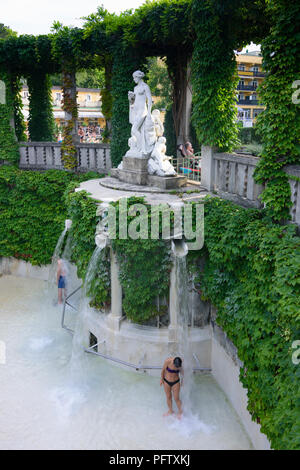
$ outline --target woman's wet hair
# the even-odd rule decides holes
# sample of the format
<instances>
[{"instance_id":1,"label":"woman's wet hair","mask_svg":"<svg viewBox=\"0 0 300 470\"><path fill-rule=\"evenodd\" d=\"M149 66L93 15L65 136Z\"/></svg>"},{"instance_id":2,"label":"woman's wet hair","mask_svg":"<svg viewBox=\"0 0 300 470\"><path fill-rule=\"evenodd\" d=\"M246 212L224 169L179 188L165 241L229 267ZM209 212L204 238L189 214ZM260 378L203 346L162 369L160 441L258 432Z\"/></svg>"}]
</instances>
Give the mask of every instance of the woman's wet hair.
<instances>
[{"instance_id":1,"label":"woman's wet hair","mask_svg":"<svg viewBox=\"0 0 300 470\"><path fill-rule=\"evenodd\" d=\"M180 366L181 368L182 363L182 359L179 357L175 357L173 362L175 366L179 368Z\"/></svg>"}]
</instances>

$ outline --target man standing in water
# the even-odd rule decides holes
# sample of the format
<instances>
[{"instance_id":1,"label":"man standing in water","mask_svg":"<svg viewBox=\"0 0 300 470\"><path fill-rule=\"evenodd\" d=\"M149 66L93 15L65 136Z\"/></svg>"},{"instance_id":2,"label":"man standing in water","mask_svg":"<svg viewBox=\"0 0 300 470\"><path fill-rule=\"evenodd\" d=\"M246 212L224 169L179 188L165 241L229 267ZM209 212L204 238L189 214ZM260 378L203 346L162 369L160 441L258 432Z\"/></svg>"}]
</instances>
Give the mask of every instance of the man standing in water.
<instances>
[{"instance_id":1,"label":"man standing in water","mask_svg":"<svg viewBox=\"0 0 300 470\"><path fill-rule=\"evenodd\" d=\"M180 382L179 373L183 374L182 361L180 357L171 357L165 360L162 370L161 375L160 385L164 385L164 388L167 400L168 410L163 416L167 416L173 414L172 399L172 393L178 409L178 418L180 419L182 415L182 406L181 402L179 398L180 388Z\"/></svg>"}]
</instances>

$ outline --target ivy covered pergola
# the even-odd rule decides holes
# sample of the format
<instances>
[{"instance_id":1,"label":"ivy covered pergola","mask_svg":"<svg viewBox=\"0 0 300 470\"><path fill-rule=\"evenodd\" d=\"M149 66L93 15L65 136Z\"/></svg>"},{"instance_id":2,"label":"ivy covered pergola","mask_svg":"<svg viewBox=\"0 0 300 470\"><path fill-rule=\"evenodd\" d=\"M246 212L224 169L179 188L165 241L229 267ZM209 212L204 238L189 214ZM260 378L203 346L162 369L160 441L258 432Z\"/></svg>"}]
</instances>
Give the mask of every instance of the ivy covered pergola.
<instances>
[{"instance_id":1,"label":"ivy covered pergola","mask_svg":"<svg viewBox=\"0 0 300 470\"><path fill-rule=\"evenodd\" d=\"M129 134L127 91L132 88L132 72L137 69L146 70L146 58L153 56L165 57L173 89L173 118L176 135L179 140L187 137L185 124L191 109L188 90L189 81L192 89L192 121L200 143L226 151L232 150L237 145L236 96L237 75L234 52L252 41L262 44L263 64L267 75L259 93L267 109L257 121L262 133L264 149L256 177L259 183L268 183L262 197L276 219L287 217L290 203L290 191L286 174L282 171L283 165L299 163L300 110L292 101L294 90L291 85L300 77L300 39L296 29L300 19L300 7L298 3L291 4L285 0L259 0L252 2L245 0L160 0L147 3L133 12L127 11L117 16L99 8L97 12L87 17L83 28L69 28L55 23L52 34L36 36L25 35L0 41L0 77L6 86L6 104L0 104L0 158L18 163L18 142L24 140L24 127L22 117L20 96L21 78L26 78L30 96L29 119L30 141L51 141L53 134L53 122L49 75L61 72L64 96L63 103L67 124L64 129L62 152L65 169L76 168L77 110L75 72L96 66L105 68L106 87L102 94L104 115L111 124L111 150L112 162L116 166L125 154Z\"/></svg>"}]
</instances>

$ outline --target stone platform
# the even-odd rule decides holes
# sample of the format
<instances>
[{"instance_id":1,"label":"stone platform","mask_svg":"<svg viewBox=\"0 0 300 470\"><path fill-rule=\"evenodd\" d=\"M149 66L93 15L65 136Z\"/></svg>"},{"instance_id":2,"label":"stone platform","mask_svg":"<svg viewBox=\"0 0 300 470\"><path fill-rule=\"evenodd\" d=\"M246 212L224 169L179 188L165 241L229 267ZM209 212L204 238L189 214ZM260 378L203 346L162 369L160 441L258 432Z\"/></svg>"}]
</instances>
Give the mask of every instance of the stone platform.
<instances>
[{"instance_id":1,"label":"stone platform","mask_svg":"<svg viewBox=\"0 0 300 470\"><path fill-rule=\"evenodd\" d=\"M78 188L74 191L86 190L89 193L91 198L97 201L109 203L110 202L119 200L121 198L128 198L134 196L144 196L146 201L150 204L154 204L166 203L170 205L186 202L196 202L204 198L209 193L199 185L188 185L177 190L162 190L155 187L136 185L123 182L111 177L104 177L106 178L95 179L82 182Z\"/></svg>"}]
</instances>

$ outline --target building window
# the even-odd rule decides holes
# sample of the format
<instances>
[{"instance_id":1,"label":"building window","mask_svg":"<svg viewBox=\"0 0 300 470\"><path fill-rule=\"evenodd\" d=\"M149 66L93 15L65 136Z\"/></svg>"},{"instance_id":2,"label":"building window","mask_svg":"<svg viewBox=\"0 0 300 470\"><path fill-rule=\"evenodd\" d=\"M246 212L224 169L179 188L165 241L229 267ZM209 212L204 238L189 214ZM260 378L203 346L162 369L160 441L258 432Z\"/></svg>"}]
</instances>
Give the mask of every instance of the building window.
<instances>
[{"instance_id":1,"label":"building window","mask_svg":"<svg viewBox=\"0 0 300 470\"><path fill-rule=\"evenodd\" d=\"M92 95L88 94L86 96L86 101L91 101L91 96Z\"/></svg>"},{"instance_id":2,"label":"building window","mask_svg":"<svg viewBox=\"0 0 300 470\"><path fill-rule=\"evenodd\" d=\"M244 118L246 119L250 119L251 117L251 109L243 109L244 113Z\"/></svg>"},{"instance_id":3,"label":"building window","mask_svg":"<svg viewBox=\"0 0 300 470\"><path fill-rule=\"evenodd\" d=\"M253 72L258 72L259 71L259 67L257 66L253 66L252 69Z\"/></svg>"},{"instance_id":4,"label":"building window","mask_svg":"<svg viewBox=\"0 0 300 470\"><path fill-rule=\"evenodd\" d=\"M258 84L258 82L257 81L253 81L252 84L255 90L257 88Z\"/></svg>"},{"instance_id":5,"label":"building window","mask_svg":"<svg viewBox=\"0 0 300 470\"><path fill-rule=\"evenodd\" d=\"M61 93L57 92L56 95L56 99L57 101L61 101Z\"/></svg>"},{"instance_id":6,"label":"building window","mask_svg":"<svg viewBox=\"0 0 300 470\"><path fill-rule=\"evenodd\" d=\"M245 71L245 65L241 64L238 65L238 70L241 71Z\"/></svg>"},{"instance_id":7,"label":"building window","mask_svg":"<svg viewBox=\"0 0 300 470\"><path fill-rule=\"evenodd\" d=\"M27 99L29 95L29 92L27 91L23 91L23 98Z\"/></svg>"}]
</instances>

